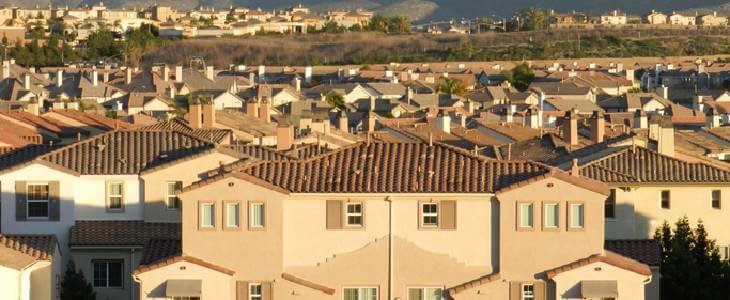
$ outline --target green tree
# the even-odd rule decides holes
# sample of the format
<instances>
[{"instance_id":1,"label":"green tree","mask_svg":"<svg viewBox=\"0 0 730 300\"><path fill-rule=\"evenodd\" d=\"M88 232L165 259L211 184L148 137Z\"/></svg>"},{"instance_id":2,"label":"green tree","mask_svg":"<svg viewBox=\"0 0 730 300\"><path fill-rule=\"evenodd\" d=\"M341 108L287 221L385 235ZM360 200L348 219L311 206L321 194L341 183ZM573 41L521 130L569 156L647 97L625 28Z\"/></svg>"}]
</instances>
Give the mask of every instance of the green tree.
<instances>
[{"instance_id":1,"label":"green tree","mask_svg":"<svg viewBox=\"0 0 730 300\"><path fill-rule=\"evenodd\" d=\"M444 77L441 81L437 88L438 92L439 92L451 95L463 95L466 90L464 85L462 81L458 79L455 79Z\"/></svg>"},{"instance_id":2,"label":"green tree","mask_svg":"<svg viewBox=\"0 0 730 300\"><path fill-rule=\"evenodd\" d=\"M402 16L396 16L389 19L388 20L388 32L397 33L405 33L410 32L411 24L410 20L406 17Z\"/></svg>"},{"instance_id":3,"label":"green tree","mask_svg":"<svg viewBox=\"0 0 730 300\"><path fill-rule=\"evenodd\" d=\"M82 271L80 270L76 270L73 260L69 260L64 276L61 282L61 291L60 296L61 300L95 300L96 296L95 292L89 282L87 282Z\"/></svg>"},{"instance_id":4,"label":"green tree","mask_svg":"<svg viewBox=\"0 0 730 300\"><path fill-rule=\"evenodd\" d=\"M91 60L96 60L102 58L109 58L121 55L120 54L122 49L118 42L115 40L112 32L107 30L100 30L89 35L87 42L87 58Z\"/></svg>"},{"instance_id":5,"label":"green tree","mask_svg":"<svg viewBox=\"0 0 730 300\"><path fill-rule=\"evenodd\" d=\"M337 108L344 108L345 103L344 98L342 95L336 92L329 92L325 97L325 101L331 106Z\"/></svg>"},{"instance_id":6,"label":"green tree","mask_svg":"<svg viewBox=\"0 0 730 300\"><path fill-rule=\"evenodd\" d=\"M548 28L548 15L547 11L532 7L528 8L522 9L517 12L517 16L519 21L519 30L523 31L544 30Z\"/></svg>"},{"instance_id":7,"label":"green tree","mask_svg":"<svg viewBox=\"0 0 730 300\"><path fill-rule=\"evenodd\" d=\"M528 88L532 81L534 77L534 73L532 69L525 62L516 66L511 70L505 73L505 78L516 88L520 91L524 91Z\"/></svg>"},{"instance_id":8,"label":"green tree","mask_svg":"<svg viewBox=\"0 0 730 300\"><path fill-rule=\"evenodd\" d=\"M388 32L388 26L389 22L387 18L380 15L376 15L371 18L371 19L368 25L369 30L371 31L375 31Z\"/></svg>"},{"instance_id":9,"label":"green tree","mask_svg":"<svg viewBox=\"0 0 730 300\"><path fill-rule=\"evenodd\" d=\"M327 21L329 22L325 23L322 29L323 32L330 33L339 33L344 32L344 27L341 26L337 23L333 21Z\"/></svg>"}]
</instances>

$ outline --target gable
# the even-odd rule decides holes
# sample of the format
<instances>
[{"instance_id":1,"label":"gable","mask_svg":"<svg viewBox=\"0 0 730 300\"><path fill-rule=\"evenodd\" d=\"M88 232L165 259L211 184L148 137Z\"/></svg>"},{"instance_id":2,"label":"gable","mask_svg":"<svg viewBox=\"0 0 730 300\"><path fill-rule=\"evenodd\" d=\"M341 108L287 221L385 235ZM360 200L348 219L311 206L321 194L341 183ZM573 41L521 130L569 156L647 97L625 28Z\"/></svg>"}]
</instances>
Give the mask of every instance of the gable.
<instances>
[{"instance_id":1,"label":"gable","mask_svg":"<svg viewBox=\"0 0 730 300\"><path fill-rule=\"evenodd\" d=\"M549 198L558 199L568 197L587 200L592 199L596 199L603 201L609 193L609 189L607 184L584 177L573 176L566 173L555 173L540 176L517 183L497 191L498 199L528 199L535 198L535 195L539 195L539 198Z\"/></svg>"}]
</instances>

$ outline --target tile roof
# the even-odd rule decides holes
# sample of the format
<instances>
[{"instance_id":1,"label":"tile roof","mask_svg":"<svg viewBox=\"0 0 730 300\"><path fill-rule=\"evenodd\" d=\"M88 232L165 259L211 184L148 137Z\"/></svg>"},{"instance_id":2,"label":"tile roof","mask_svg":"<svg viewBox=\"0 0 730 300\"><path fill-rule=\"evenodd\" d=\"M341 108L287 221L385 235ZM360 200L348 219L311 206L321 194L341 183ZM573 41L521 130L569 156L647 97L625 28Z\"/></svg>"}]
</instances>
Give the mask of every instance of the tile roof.
<instances>
[{"instance_id":1,"label":"tile roof","mask_svg":"<svg viewBox=\"0 0 730 300\"><path fill-rule=\"evenodd\" d=\"M674 158L643 147L636 146L627 148L622 151L603 157L580 167L580 175L604 182L619 183L633 183L637 182L650 183L725 183L730 182L730 171L719 168L702 162L692 163Z\"/></svg>"},{"instance_id":2,"label":"tile roof","mask_svg":"<svg viewBox=\"0 0 730 300\"><path fill-rule=\"evenodd\" d=\"M182 247L180 239L150 239L145 245L143 254L139 264L142 265L148 265L166 259L181 255L182 253Z\"/></svg>"},{"instance_id":3,"label":"tile roof","mask_svg":"<svg viewBox=\"0 0 730 300\"><path fill-rule=\"evenodd\" d=\"M588 265L599 262L601 262L620 268L640 274L648 276L652 275L651 269L645 264L635 260L610 251L606 251L605 255L593 255L584 259L580 259L572 263L550 270L546 272L548 279L551 279L561 273L566 272Z\"/></svg>"},{"instance_id":4,"label":"tile roof","mask_svg":"<svg viewBox=\"0 0 730 300\"><path fill-rule=\"evenodd\" d=\"M626 239L622 240L606 240L604 246L605 249L633 259L650 266L659 266L661 263L661 249L659 244L657 241L649 239L641 239L631 240Z\"/></svg>"},{"instance_id":5,"label":"tile roof","mask_svg":"<svg viewBox=\"0 0 730 300\"><path fill-rule=\"evenodd\" d=\"M500 273L496 273L487 275L481 277L464 283L447 289L448 295L453 298L454 295L474 287L489 283L494 281L500 279Z\"/></svg>"},{"instance_id":6,"label":"tile roof","mask_svg":"<svg viewBox=\"0 0 730 300\"><path fill-rule=\"evenodd\" d=\"M464 150L442 144L408 143L359 143L308 160L292 161L273 161L251 164L234 172L234 176L254 177L271 185L289 192L300 193L409 193L417 192L434 193L491 193L518 182L550 172L550 167L538 163L525 161L498 161L479 156L475 156Z\"/></svg>"},{"instance_id":7,"label":"tile roof","mask_svg":"<svg viewBox=\"0 0 730 300\"><path fill-rule=\"evenodd\" d=\"M179 262L186 262L191 263L213 270L229 275L234 275L236 271L228 269L224 267L213 264L198 258L185 255L181 255L172 257L162 261L148 265L142 265L133 271L132 275L136 275L150 271L170 265Z\"/></svg>"},{"instance_id":8,"label":"tile roof","mask_svg":"<svg viewBox=\"0 0 730 300\"><path fill-rule=\"evenodd\" d=\"M322 292L329 295L333 295L336 290L332 288L312 282L305 279L300 278L292 274L286 273L281 274L282 279L289 281L293 283L314 289Z\"/></svg>"},{"instance_id":9,"label":"tile roof","mask_svg":"<svg viewBox=\"0 0 730 300\"><path fill-rule=\"evenodd\" d=\"M265 146L250 144L245 145L237 145L223 146L240 153L241 153L256 159L265 161L270 160L279 160L296 159L295 157L284 153L279 152L274 148Z\"/></svg>"},{"instance_id":10,"label":"tile roof","mask_svg":"<svg viewBox=\"0 0 730 300\"><path fill-rule=\"evenodd\" d=\"M70 240L69 244L72 246L98 245L113 246L124 246L135 245L144 246L152 239L181 239L181 223L159 223L139 221L124 221L120 220L116 221L80 221L75 222L70 231Z\"/></svg>"},{"instance_id":11,"label":"tile roof","mask_svg":"<svg viewBox=\"0 0 730 300\"><path fill-rule=\"evenodd\" d=\"M173 118L173 119L162 121L155 124L139 128L141 130L173 130L183 132L199 139L216 143L221 143L226 142L226 138L230 138L232 134L232 129L210 128L191 128L187 121L182 118Z\"/></svg>"},{"instance_id":12,"label":"tile roof","mask_svg":"<svg viewBox=\"0 0 730 300\"><path fill-rule=\"evenodd\" d=\"M0 266L3 266L19 270L27 266L34 261L43 260L48 261L52 260L53 255L56 249L57 243L55 235L0 235Z\"/></svg>"}]
</instances>

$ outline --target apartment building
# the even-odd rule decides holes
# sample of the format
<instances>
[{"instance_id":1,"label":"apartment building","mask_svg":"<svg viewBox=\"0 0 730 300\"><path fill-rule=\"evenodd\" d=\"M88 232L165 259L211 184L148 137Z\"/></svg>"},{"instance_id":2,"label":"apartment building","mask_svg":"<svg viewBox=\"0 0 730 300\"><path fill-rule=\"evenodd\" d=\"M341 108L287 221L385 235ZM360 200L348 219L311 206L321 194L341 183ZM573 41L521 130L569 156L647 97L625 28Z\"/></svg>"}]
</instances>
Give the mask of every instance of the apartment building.
<instances>
[{"instance_id":1,"label":"apartment building","mask_svg":"<svg viewBox=\"0 0 730 300\"><path fill-rule=\"evenodd\" d=\"M646 286L652 282L652 271L646 264L604 249L603 203L609 191L605 184L555 170L543 164L524 161L494 161L447 145L412 143L361 143L303 161L269 161L244 165L183 188L179 196L183 205L181 246L172 246L166 241L153 242L160 248L146 250L147 263L134 271L134 280L140 282L139 300L172 297L212 299L540 299L621 296L628 299L644 299Z\"/></svg>"}]
</instances>

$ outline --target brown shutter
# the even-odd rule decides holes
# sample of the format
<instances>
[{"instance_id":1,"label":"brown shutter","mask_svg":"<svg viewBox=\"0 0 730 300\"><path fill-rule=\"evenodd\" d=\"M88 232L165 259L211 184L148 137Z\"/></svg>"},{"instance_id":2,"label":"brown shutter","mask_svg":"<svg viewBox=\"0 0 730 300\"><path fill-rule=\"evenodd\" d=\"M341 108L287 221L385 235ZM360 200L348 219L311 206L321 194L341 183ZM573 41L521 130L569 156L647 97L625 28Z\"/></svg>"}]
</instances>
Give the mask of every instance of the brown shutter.
<instances>
[{"instance_id":1,"label":"brown shutter","mask_svg":"<svg viewBox=\"0 0 730 300\"><path fill-rule=\"evenodd\" d=\"M15 202L16 210L16 221L23 221L27 220L27 204L26 206L27 198L26 194L27 188L26 181L16 181L15 184L16 204Z\"/></svg>"},{"instance_id":2,"label":"brown shutter","mask_svg":"<svg viewBox=\"0 0 730 300\"><path fill-rule=\"evenodd\" d=\"M446 201L440 201L440 229L456 229L456 201L450 200Z\"/></svg>"},{"instance_id":3,"label":"brown shutter","mask_svg":"<svg viewBox=\"0 0 730 300\"><path fill-rule=\"evenodd\" d=\"M248 282L242 281L237 281L236 292L236 299L239 300L249 300L248 296L249 290Z\"/></svg>"},{"instance_id":4,"label":"brown shutter","mask_svg":"<svg viewBox=\"0 0 730 300\"><path fill-rule=\"evenodd\" d=\"M269 300L273 299L272 296L272 283L270 282L263 282L262 285L262 292L263 300Z\"/></svg>"},{"instance_id":5,"label":"brown shutter","mask_svg":"<svg viewBox=\"0 0 730 300\"><path fill-rule=\"evenodd\" d=\"M60 188L59 181L51 181L47 184L49 184L49 220L54 221L58 221L60 218Z\"/></svg>"},{"instance_id":6,"label":"brown shutter","mask_svg":"<svg viewBox=\"0 0 730 300\"><path fill-rule=\"evenodd\" d=\"M342 201L336 200L326 200L326 229L338 229L342 228L343 220L342 214L343 210L343 206Z\"/></svg>"},{"instance_id":7,"label":"brown shutter","mask_svg":"<svg viewBox=\"0 0 730 300\"><path fill-rule=\"evenodd\" d=\"M510 295L509 299L512 300L521 300L521 290L520 292L521 286L521 282L510 282Z\"/></svg>"},{"instance_id":8,"label":"brown shutter","mask_svg":"<svg viewBox=\"0 0 730 300\"><path fill-rule=\"evenodd\" d=\"M546 283L542 281L536 281L535 283L534 281L534 286L535 300L545 300L547 299L546 294Z\"/></svg>"}]
</instances>

